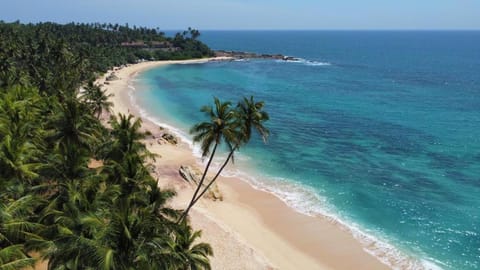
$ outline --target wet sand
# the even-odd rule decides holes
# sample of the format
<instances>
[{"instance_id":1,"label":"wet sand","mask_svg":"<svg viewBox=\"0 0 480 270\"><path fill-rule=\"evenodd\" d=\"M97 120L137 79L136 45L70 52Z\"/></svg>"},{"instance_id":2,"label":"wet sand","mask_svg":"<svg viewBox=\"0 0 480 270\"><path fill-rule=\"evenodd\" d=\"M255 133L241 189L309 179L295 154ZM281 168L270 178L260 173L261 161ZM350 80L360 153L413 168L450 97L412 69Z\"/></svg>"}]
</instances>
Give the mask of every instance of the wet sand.
<instances>
[{"instance_id":1,"label":"wet sand","mask_svg":"<svg viewBox=\"0 0 480 270\"><path fill-rule=\"evenodd\" d=\"M212 245L215 255L211 260L213 269L391 269L365 251L363 246L345 227L326 217L312 217L297 212L271 193L258 190L242 180L231 177L223 177L217 181L224 201L213 201L209 199L203 199L191 210L190 221L195 229L203 231L202 240ZM149 150L159 155L155 162L155 176L162 188L174 188L179 195L171 202L172 207L180 209L185 208L194 191L194 186L182 179L178 172L181 165L198 166L202 171L204 166L192 155L192 150L186 142L181 142L176 146L159 142L158 139L164 131L159 129L158 125L146 119L142 119L144 128L153 134L145 142ZM201 60L144 62L119 69L115 71L118 80L110 81L108 85L103 85L108 94L112 94L113 112L141 116L128 96L130 80L141 71L163 65L183 63L200 63L214 59L203 59ZM106 75L96 81L97 83L104 84Z\"/></svg>"}]
</instances>

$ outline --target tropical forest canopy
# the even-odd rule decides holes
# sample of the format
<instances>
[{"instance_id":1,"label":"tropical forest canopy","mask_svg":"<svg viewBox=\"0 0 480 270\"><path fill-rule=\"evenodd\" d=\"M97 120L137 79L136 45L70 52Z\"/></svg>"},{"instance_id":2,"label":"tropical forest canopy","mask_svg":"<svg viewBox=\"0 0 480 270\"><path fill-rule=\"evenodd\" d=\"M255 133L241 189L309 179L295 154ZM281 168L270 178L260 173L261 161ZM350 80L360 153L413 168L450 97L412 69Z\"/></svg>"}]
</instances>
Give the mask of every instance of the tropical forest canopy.
<instances>
[{"instance_id":1,"label":"tropical forest canopy","mask_svg":"<svg viewBox=\"0 0 480 270\"><path fill-rule=\"evenodd\" d=\"M200 33L196 30L190 29L170 39L157 29L140 28L107 24L69 24L63 25L52 23L25 24L0 22L0 270L20 269L33 265L37 259L48 260L48 269L210 269L209 258L213 252L209 245L197 240L201 233L192 230L187 219L180 219L181 212L168 207L167 201L175 195L174 191L158 189L157 182L150 174L150 161L155 158L141 141L147 134L140 129L141 120L129 115L112 116L107 129L99 120L101 113L109 111L110 104L104 91L92 81L113 66L151 59L181 59L211 56L213 51L196 39Z\"/></svg>"},{"instance_id":2,"label":"tropical forest canopy","mask_svg":"<svg viewBox=\"0 0 480 270\"><path fill-rule=\"evenodd\" d=\"M83 81L92 77L97 72L104 72L110 67L130 63L135 63L141 60L175 60L197 58L213 56L213 52L204 44L197 39L200 34L197 30L190 28L182 33L177 33L174 38L167 37L160 30L141 27L131 27L109 24L78 24L72 23L64 25L52 23L41 23L35 24L5 23L0 21L0 71L4 80L9 79L11 83L27 76L42 90L49 87L46 83L54 83L57 79L52 73L68 68L79 69L82 77L77 79ZM68 63L70 67L64 67Z\"/></svg>"}]
</instances>

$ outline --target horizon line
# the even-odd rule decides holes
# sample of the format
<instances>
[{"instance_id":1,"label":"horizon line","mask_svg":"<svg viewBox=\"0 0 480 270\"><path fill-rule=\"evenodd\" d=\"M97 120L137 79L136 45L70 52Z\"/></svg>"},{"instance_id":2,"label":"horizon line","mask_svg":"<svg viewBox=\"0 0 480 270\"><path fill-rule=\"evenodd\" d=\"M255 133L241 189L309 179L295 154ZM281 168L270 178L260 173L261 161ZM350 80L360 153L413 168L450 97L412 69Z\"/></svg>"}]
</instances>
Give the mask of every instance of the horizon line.
<instances>
[{"instance_id":1,"label":"horizon line","mask_svg":"<svg viewBox=\"0 0 480 270\"><path fill-rule=\"evenodd\" d=\"M400 28L396 29L395 28L389 29L333 29L335 28L330 29L324 28L326 29L305 29L297 28L287 29L289 28L281 29L270 29L266 28L262 29L225 29L203 28L205 29L199 28L194 28L203 31L360 31L374 31L378 32L385 31L412 32L417 31L421 32L422 31L429 31L433 32L435 31L439 32L456 31L465 31L465 32L469 31L471 32L480 31L480 28L476 29L460 28L456 29L447 29L449 28L441 29L442 28L436 29L410 29L406 28L404 29ZM161 31L182 31L185 29L165 29Z\"/></svg>"},{"instance_id":2,"label":"horizon line","mask_svg":"<svg viewBox=\"0 0 480 270\"><path fill-rule=\"evenodd\" d=\"M193 27L192 28L202 31L345 31L349 31L368 32L366 31L378 32L385 31L412 32L416 31L421 32L446 32L450 31L467 32L473 32L480 31L480 28L356 28L287 28L236 28L226 29ZM35 24L40 23L57 23L62 25L72 23L103 23L101 22L70 21L68 22L60 22L52 20L38 21L23 21L19 19L11 21L0 19L1 22L8 23L16 23L27 24L31 23ZM157 28L162 31L182 31L188 28L188 26L184 28L168 28L162 29L162 27L154 26L141 25L131 24L127 22L120 23L118 22L114 23L110 22L112 24L118 24L123 26L127 24L131 27L136 26L140 27Z\"/></svg>"}]
</instances>

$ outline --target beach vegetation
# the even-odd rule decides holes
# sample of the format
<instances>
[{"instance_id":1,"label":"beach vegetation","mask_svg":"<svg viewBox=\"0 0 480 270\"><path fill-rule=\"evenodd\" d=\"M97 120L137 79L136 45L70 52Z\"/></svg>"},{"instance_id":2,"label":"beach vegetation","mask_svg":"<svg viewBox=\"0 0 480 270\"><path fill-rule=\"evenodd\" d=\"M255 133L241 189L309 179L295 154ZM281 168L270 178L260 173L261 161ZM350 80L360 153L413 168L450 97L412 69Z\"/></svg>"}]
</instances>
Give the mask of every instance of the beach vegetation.
<instances>
[{"instance_id":1,"label":"beach vegetation","mask_svg":"<svg viewBox=\"0 0 480 270\"><path fill-rule=\"evenodd\" d=\"M109 98L113 96L113 94L106 94L106 91L102 90L100 86L96 84L92 81L89 81L87 85L84 88L84 92L82 95L83 100L87 105L94 115L98 118L100 118L101 113L104 112L110 113L113 103L109 101Z\"/></svg>"},{"instance_id":2,"label":"beach vegetation","mask_svg":"<svg viewBox=\"0 0 480 270\"><path fill-rule=\"evenodd\" d=\"M0 47L2 52L0 62L1 85L5 79L10 84L24 80L26 75L35 78L34 82L41 91L65 84L69 84L83 82L87 79L95 78L95 74L99 72L105 72L111 67L146 60L186 59L208 57L215 55L206 45L196 39L200 34L197 29L188 31L194 33L186 37L179 33L174 37L168 37L158 29L122 26L117 24L83 23L70 23L65 25L47 22L34 24L9 23L1 22L0 27ZM66 79L75 75L81 77L75 80Z\"/></svg>"},{"instance_id":3,"label":"beach vegetation","mask_svg":"<svg viewBox=\"0 0 480 270\"><path fill-rule=\"evenodd\" d=\"M201 233L193 229L188 222L177 223L181 211L169 207L168 203L175 195L175 191L158 188L158 179L152 178L150 164L154 157L141 141L147 135L140 130L141 120L129 115L112 116L107 126L99 121L102 112L109 112L110 104L104 91L91 80L114 66L137 61L141 52L150 50L154 52L160 44L171 44L171 40L157 29L122 26L117 24L72 24L62 25L51 23L28 24L0 22L0 269L20 269L33 266L38 259L47 261L48 269L210 269L209 258L214 254L209 244L199 241ZM179 49L175 57L190 57L191 51ZM141 40L147 47L129 47L128 44Z\"/></svg>"}]
</instances>

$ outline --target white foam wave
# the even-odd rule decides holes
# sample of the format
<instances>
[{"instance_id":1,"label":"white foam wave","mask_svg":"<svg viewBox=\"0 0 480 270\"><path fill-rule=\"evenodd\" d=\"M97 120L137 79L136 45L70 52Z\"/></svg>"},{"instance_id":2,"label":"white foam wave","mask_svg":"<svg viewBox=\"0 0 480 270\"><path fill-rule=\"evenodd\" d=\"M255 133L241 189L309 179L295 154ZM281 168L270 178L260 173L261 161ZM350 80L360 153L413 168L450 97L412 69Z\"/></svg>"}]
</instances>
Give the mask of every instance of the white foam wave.
<instances>
[{"instance_id":1,"label":"white foam wave","mask_svg":"<svg viewBox=\"0 0 480 270\"><path fill-rule=\"evenodd\" d=\"M332 64L328 62L324 62L318 61L309 60L301 58L295 58L291 60L290 59L286 60L276 60L276 62L283 63L294 63L301 64L309 66L331 66Z\"/></svg>"},{"instance_id":2,"label":"white foam wave","mask_svg":"<svg viewBox=\"0 0 480 270\"><path fill-rule=\"evenodd\" d=\"M254 188L274 194L278 198L297 211L310 216L319 216L324 218L330 222L337 225L342 229L348 232L361 243L365 251L379 259L383 263L394 269L421 270L419 269L432 270L443 269L430 259L417 259L407 255L389 243L384 239L374 236L375 232L368 232L356 223L351 221L347 222L343 219L336 215L334 207L330 206L326 198L320 195L313 189L286 179L274 177L269 179L259 179L240 171L226 173L225 176L236 177L245 180L251 184Z\"/></svg>"},{"instance_id":3,"label":"white foam wave","mask_svg":"<svg viewBox=\"0 0 480 270\"><path fill-rule=\"evenodd\" d=\"M306 61L305 64L311 66L331 66L331 63L326 62L310 61Z\"/></svg>"},{"instance_id":4,"label":"white foam wave","mask_svg":"<svg viewBox=\"0 0 480 270\"><path fill-rule=\"evenodd\" d=\"M271 193L297 211L306 215L322 217L348 232L361 243L365 251L379 259L380 261L393 269L418 270L422 269L427 270L438 270L443 268L438 265L442 263L429 259L416 259L403 253L384 239L374 236L375 232L370 232L352 221L346 221L337 215L336 216L334 207L330 206L327 199L311 188L294 181L285 178L264 176L256 176L247 172L238 166L228 167L220 174L224 177L235 177L247 182L254 188L260 190ZM199 146L194 144L186 132L173 126L163 122L151 115L137 104L134 94L136 90L133 85L128 85L130 90L128 94L132 103L139 112L141 116L156 124L164 127L177 136L189 146L201 166L206 160L201 160L201 151ZM218 169L222 164L225 157L220 154L216 160L212 164L212 171ZM238 153L235 158L242 163L248 163L249 157Z\"/></svg>"},{"instance_id":5,"label":"white foam wave","mask_svg":"<svg viewBox=\"0 0 480 270\"><path fill-rule=\"evenodd\" d=\"M361 243L364 250L378 259L383 263L394 269L411 270L435 270L442 269L439 265L440 263L430 259L417 259L410 256L401 251L384 239L375 236L376 232L370 232L359 225L352 221L346 221L335 214L335 208L330 206L326 198L322 196L314 189L287 179L276 177L256 177L237 168L225 170L222 174L223 177L234 177L244 180L256 189L271 193L297 211L306 215L321 217L336 225L340 228L350 233L355 239ZM219 167L220 164L213 164L212 168Z\"/></svg>"},{"instance_id":6,"label":"white foam wave","mask_svg":"<svg viewBox=\"0 0 480 270\"><path fill-rule=\"evenodd\" d=\"M176 127L164 122L150 114L138 104L135 95L136 88L132 85L128 83L129 92L128 90L128 95L131 103L139 113L141 117L146 119L156 125L161 126L167 129L177 137L181 140L179 141L186 143L192 151L196 158L201 158L201 150L199 146L194 144L192 140L189 137L188 133Z\"/></svg>"}]
</instances>

